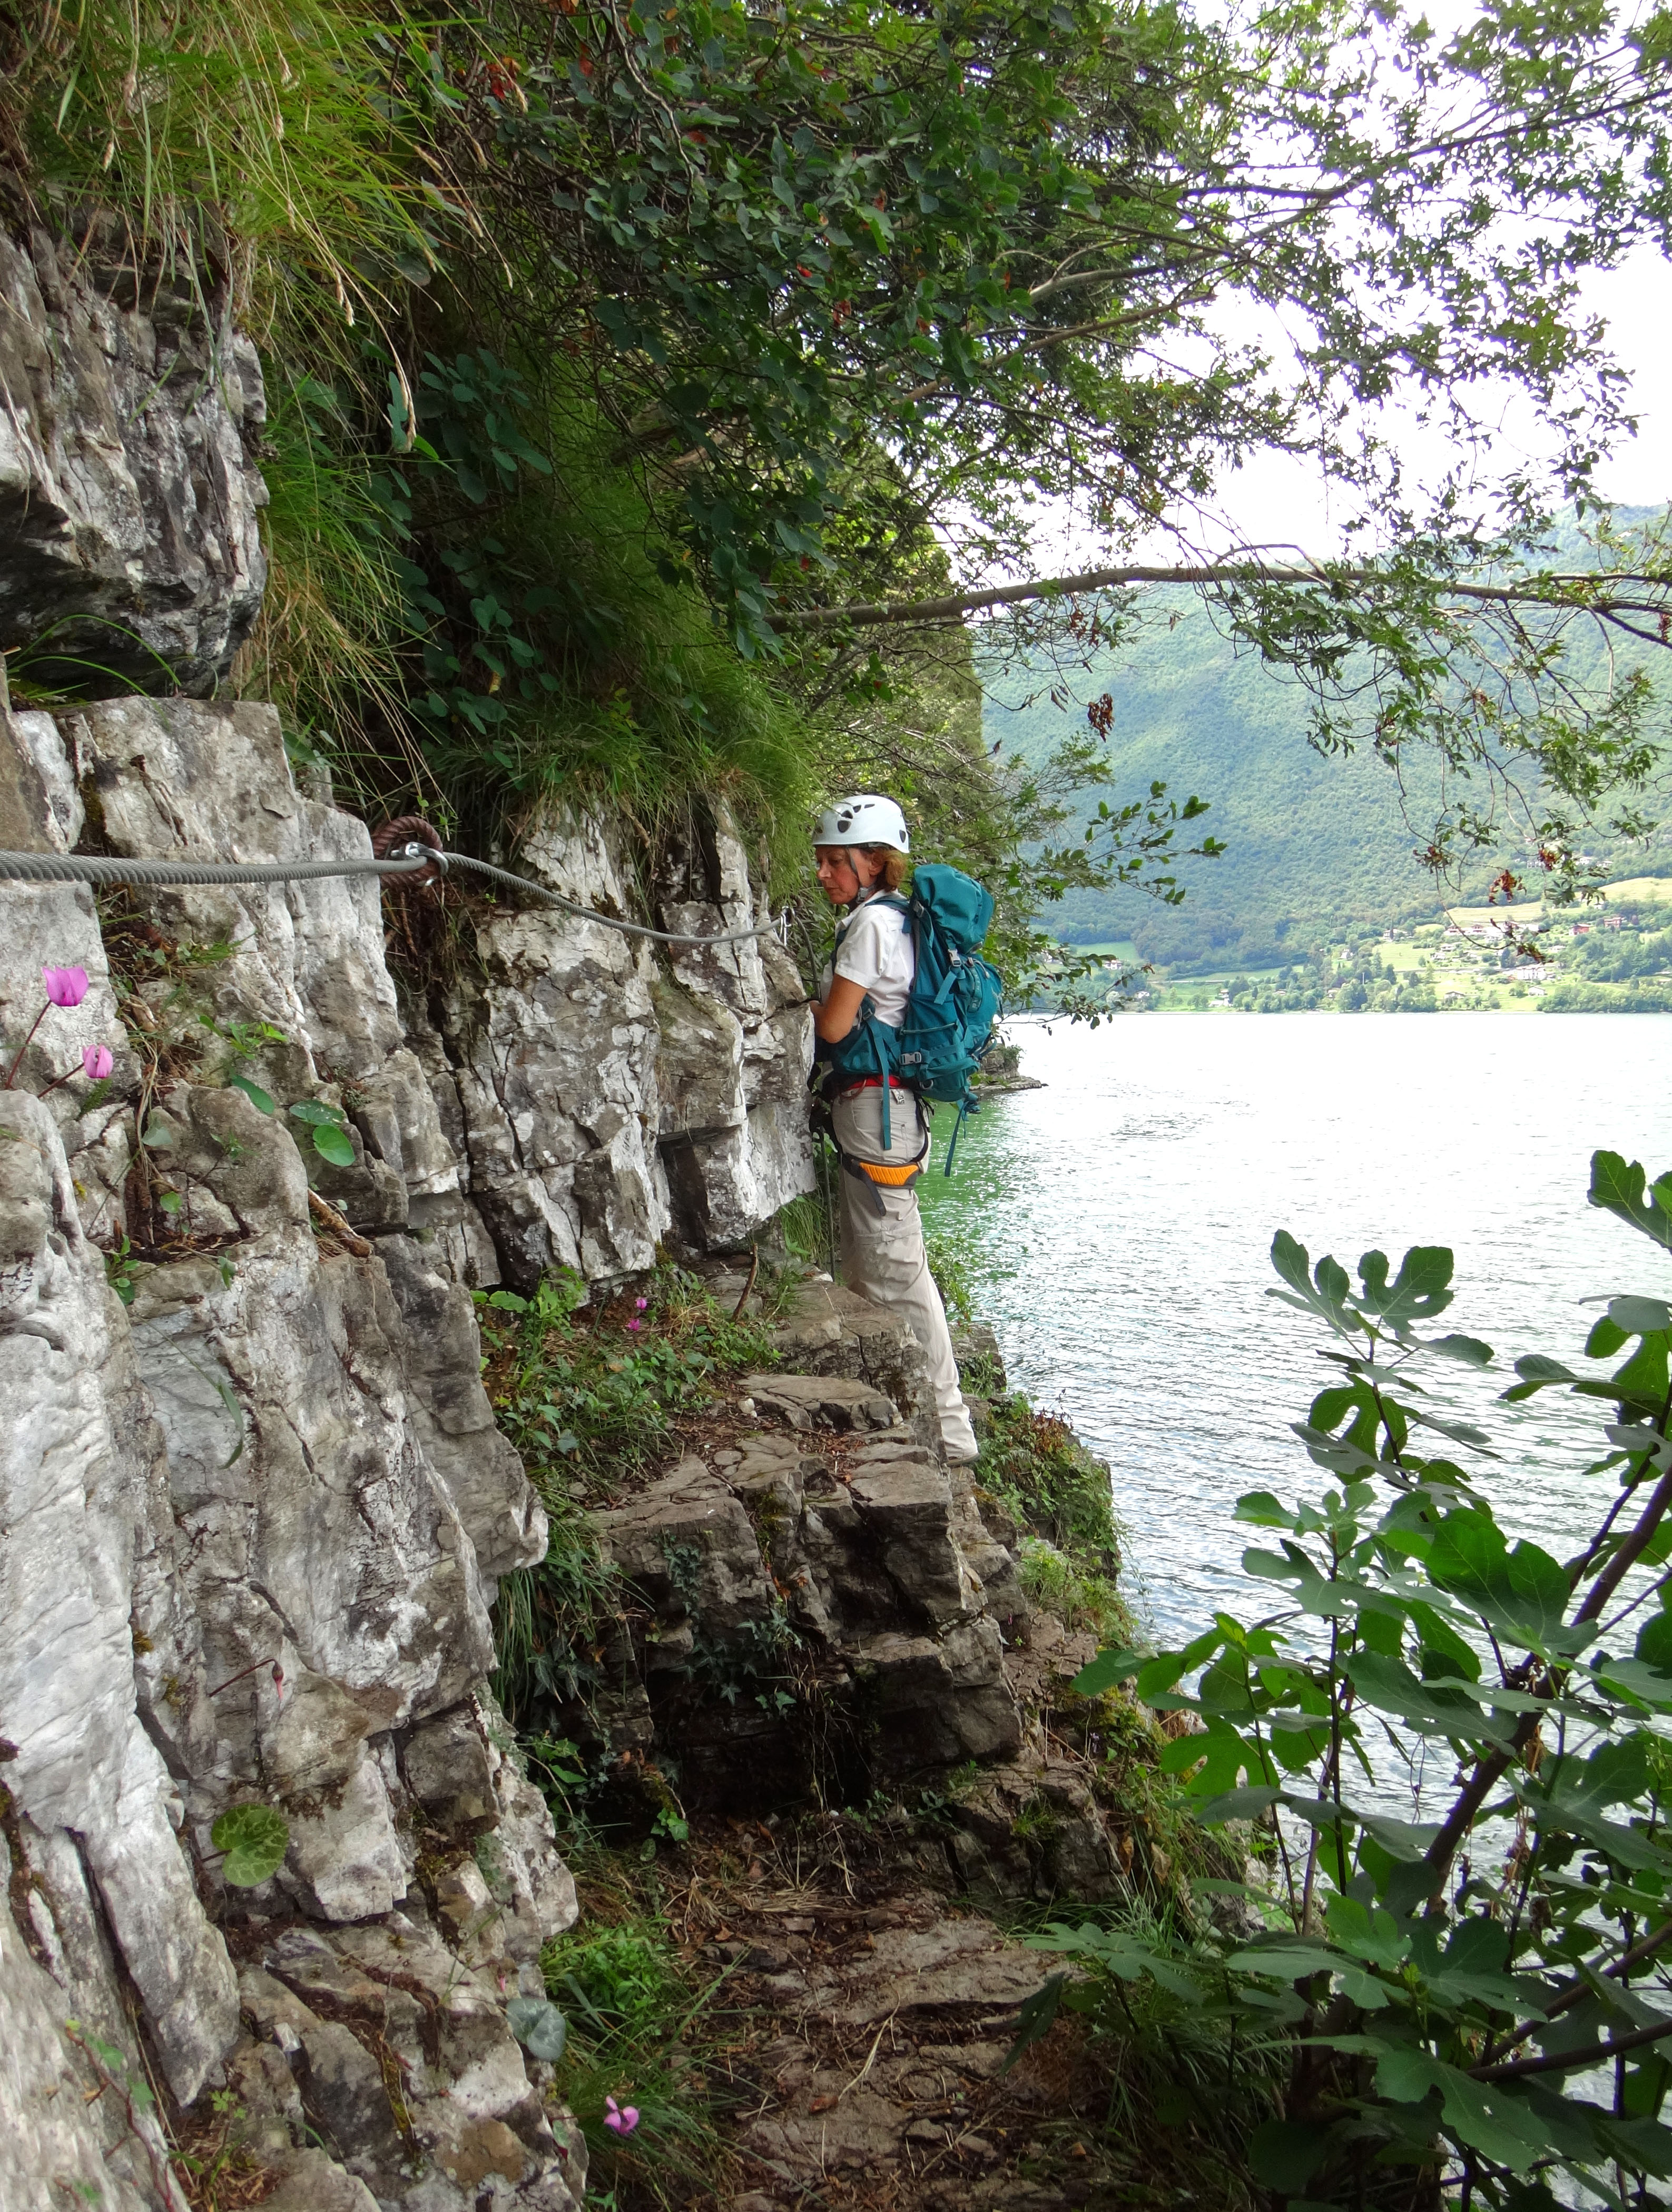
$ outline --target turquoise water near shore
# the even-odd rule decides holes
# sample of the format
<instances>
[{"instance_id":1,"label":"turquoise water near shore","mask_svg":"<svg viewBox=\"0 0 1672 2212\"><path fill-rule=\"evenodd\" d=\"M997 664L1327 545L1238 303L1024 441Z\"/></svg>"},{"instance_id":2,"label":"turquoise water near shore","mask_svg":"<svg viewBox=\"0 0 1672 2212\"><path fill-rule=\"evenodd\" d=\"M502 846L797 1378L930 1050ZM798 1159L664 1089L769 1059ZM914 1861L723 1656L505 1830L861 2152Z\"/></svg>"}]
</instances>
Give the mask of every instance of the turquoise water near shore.
<instances>
[{"instance_id":1,"label":"turquoise water near shore","mask_svg":"<svg viewBox=\"0 0 1672 2212\"><path fill-rule=\"evenodd\" d=\"M1553 1392L1517 1409L1493 1403L1523 1352L1574 1358L1596 1314L1579 1301L1626 1291L1667 1296L1672 1261L1585 1200L1590 1152L1600 1145L1642 1160L1651 1175L1672 1165L1672 1021L1604 1015L1508 1023L1491 1015L1152 1015L1124 1017L1098 1031L1018 1024L1023 1069L1048 1087L991 1101L960 1137L954 1178L933 1170L920 1185L927 1220L970 1267L982 1317L994 1322L1016 1383L1065 1413L1110 1468L1134 1594L1155 1632L1194 1632L1217 1606L1249 1613L1257 1595L1237 1566L1249 1534L1231 1519L1237 1496L1255 1486L1300 1495L1325 1480L1288 1430L1327 1379L1319 1328L1273 1299L1268 1246L1278 1227L1352 1265L1364 1250L1437 1243L1455 1249L1458 1295L1443 1326L1485 1338L1499 1358L1485 1376L1433 1364L1424 1374L1446 1407L1504 1435L1511 1456L1467 1460L1507 1525L1560 1553L1592 1527L1612 1494L1606 1478L1584 1478L1597 1422Z\"/></svg>"}]
</instances>

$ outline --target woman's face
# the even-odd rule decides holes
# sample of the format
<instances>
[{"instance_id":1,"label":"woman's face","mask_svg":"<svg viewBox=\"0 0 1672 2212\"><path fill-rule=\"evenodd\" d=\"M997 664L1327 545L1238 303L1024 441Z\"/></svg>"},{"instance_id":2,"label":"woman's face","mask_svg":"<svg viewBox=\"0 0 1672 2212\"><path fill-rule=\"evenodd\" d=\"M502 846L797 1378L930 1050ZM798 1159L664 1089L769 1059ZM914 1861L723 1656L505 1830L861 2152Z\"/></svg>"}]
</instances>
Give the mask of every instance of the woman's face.
<instances>
[{"instance_id":1,"label":"woman's face","mask_svg":"<svg viewBox=\"0 0 1672 2212\"><path fill-rule=\"evenodd\" d=\"M856 849L836 846L819 846L815 848L818 881L830 902L838 906L848 906L876 881L882 863Z\"/></svg>"}]
</instances>

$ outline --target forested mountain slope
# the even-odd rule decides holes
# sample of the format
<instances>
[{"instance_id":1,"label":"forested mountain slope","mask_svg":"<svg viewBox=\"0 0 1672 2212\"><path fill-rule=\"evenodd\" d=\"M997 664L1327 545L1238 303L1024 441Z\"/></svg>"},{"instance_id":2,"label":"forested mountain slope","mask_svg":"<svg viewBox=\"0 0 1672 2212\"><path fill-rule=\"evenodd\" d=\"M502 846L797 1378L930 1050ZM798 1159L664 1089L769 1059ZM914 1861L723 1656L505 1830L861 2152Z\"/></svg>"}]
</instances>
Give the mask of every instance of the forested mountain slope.
<instances>
[{"instance_id":1,"label":"forested mountain slope","mask_svg":"<svg viewBox=\"0 0 1672 2212\"><path fill-rule=\"evenodd\" d=\"M1073 701L1061 707L1052 698L1054 672L1037 663L988 666L984 722L987 744L1037 763L1084 724L1084 702L1107 694L1114 705L1107 750L1122 800L1161 780L1179 798L1195 792L1213 805L1206 826L1229 848L1219 860L1184 864L1185 903L1170 909L1134 890L1069 894L1050 915L1061 938L1073 944L1134 939L1143 957L1171 968L1249 968L1292 959L1298 949L1364 927L1429 919L1456 893L1438 888L1417 860L1438 781L1426 757L1413 774L1405 811L1393 774L1367 753L1325 758L1308 744L1308 697L1298 682L1221 634L1199 598L1184 591L1156 590L1136 632L1072 678ZM1672 842L1662 832L1645 848L1599 837L1591 849L1633 874L1672 872ZM1608 672L1600 644L1574 656L1575 672L1601 690ZM1460 887L1477 900L1505 859L1501 853ZM1647 520L1646 509L1623 512L1621 520Z\"/></svg>"}]
</instances>

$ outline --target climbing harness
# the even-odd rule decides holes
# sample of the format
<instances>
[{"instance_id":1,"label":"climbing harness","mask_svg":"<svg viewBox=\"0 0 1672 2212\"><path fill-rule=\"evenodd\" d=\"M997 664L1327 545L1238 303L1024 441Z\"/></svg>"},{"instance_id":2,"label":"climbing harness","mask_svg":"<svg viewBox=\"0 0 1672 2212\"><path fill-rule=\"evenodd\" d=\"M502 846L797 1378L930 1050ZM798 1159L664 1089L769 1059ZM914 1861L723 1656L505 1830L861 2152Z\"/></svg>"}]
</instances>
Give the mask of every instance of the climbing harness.
<instances>
[{"instance_id":1,"label":"climbing harness","mask_svg":"<svg viewBox=\"0 0 1672 2212\"><path fill-rule=\"evenodd\" d=\"M820 1098L823 1116L818 1125L822 1133L828 1135L843 1172L865 1183L879 1217L887 1217L880 1193L881 1188L907 1188L922 1171L931 1142L927 1122L932 1112L900 1078L873 1075L845 1084ZM891 1133L888 1118L888 1094L894 1091L906 1091L916 1100L924 1140L918 1154L909 1163L862 1161L848 1153L836 1139L830 1109L861 1091L880 1087L885 1091L883 1140L885 1150L891 1148Z\"/></svg>"},{"instance_id":2,"label":"climbing harness","mask_svg":"<svg viewBox=\"0 0 1672 2212\"><path fill-rule=\"evenodd\" d=\"M837 1154L843 1171L865 1183L879 1217L885 1218L888 1213L881 1194L882 1188L906 1189L922 1171L929 1147L929 1133L926 1126L921 1149L911 1162L900 1164L872 1162L858 1159L836 1146Z\"/></svg>"},{"instance_id":3,"label":"climbing harness","mask_svg":"<svg viewBox=\"0 0 1672 2212\"><path fill-rule=\"evenodd\" d=\"M771 921L745 930L711 934L662 931L593 910L524 878L470 856L442 850L437 842L416 839L370 859L244 864L192 860L180 861L46 853L0 852L0 880L148 885L260 885L331 878L387 878L429 881L455 867L469 870L523 890L566 911L620 933L671 944L718 945L746 942L778 933L779 924Z\"/></svg>"}]
</instances>

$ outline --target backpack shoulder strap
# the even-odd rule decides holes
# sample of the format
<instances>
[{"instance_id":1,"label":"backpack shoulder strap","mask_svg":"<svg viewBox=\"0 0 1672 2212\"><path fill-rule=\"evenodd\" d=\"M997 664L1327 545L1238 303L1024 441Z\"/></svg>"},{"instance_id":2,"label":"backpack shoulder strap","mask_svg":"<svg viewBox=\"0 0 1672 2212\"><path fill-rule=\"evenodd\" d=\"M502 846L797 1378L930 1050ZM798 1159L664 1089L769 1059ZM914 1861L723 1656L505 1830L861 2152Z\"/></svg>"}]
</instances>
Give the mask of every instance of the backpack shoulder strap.
<instances>
[{"instance_id":1,"label":"backpack shoulder strap","mask_svg":"<svg viewBox=\"0 0 1672 2212\"><path fill-rule=\"evenodd\" d=\"M850 910L837 927L835 938L835 948L838 949L852 923L860 912L873 907L885 905L909 916L912 910L910 902L899 893L878 893Z\"/></svg>"}]
</instances>

